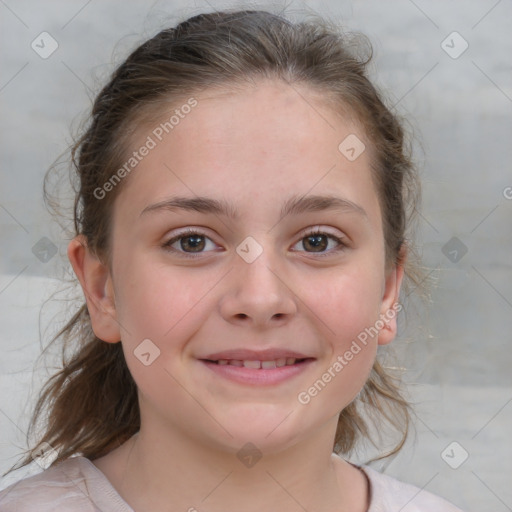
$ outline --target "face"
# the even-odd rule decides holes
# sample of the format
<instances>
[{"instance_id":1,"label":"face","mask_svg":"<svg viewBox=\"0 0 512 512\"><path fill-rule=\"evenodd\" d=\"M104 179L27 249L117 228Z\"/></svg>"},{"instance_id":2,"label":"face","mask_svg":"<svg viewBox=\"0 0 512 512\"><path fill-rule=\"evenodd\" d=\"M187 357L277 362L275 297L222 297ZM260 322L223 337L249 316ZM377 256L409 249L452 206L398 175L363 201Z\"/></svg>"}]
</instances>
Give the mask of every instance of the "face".
<instances>
[{"instance_id":1,"label":"face","mask_svg":"<svg viewBox=\"0 0 512 512\"><path fill-rule=\"evenodd\" d=\"M228 450L237 450L249 440L263 450L289 446L331 424L334 429L339 412L361 391L374 361L377 345L393 338L387 330L369 331L396 302L400 280L395 269L386 273L381 210L370 170L369 144L361 128L329 110L311 90L276 82L262 82L256 87L230 94L213 91L194 96L198 104L159 141L150 130L141 130L133 145L136 150L151 136L156 144L131 173L115 202L112 229L112 274L113 312L128 365L139 389L142 425L156 424ZM337 147L350 134L355 134L368 148L352 162ZM92 314L96 334L102 339L102 323ZM334 200L318 201L320 195Z\"/></svg>"}]
</instances>

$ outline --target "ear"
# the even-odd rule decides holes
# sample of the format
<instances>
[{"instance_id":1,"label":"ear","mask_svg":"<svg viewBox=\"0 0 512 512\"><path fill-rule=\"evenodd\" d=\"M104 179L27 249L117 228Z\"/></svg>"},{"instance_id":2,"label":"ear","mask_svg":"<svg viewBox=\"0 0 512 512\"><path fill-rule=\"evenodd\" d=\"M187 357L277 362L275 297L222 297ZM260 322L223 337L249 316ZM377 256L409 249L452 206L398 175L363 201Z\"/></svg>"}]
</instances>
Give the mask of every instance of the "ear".
<instances>
[{"instance_id":1,"label":"ear","mask_svg":"<svg viewBox=\"0 0 512 512\"><path fill-rule=\"evenodd\" d=\"M114 291L109 269L88 249L86 237L79 235L69 242L67 253L74 271L80 283L85 296L93 330L96 336L103 341L111 343L119 342L121 338L119 326L116 315Z\"/></svg>"},{"instance_id":2,"label":"ear","mask_svg":"<svg viewBox=\"0 0 512 512\"><path fill-rule=\"evenodd\" d=\"M407 255L407 248L403 243L399 253L398 263L393 266L388 272L386 277L380 313L380 318L384 324L383 328L379 330L378 339L378 345L384 345L389 344L396 337L397 331L397 316L402 307L399 301L399 296L404 273L404 266Z\"/></svg>"}]
</instances>

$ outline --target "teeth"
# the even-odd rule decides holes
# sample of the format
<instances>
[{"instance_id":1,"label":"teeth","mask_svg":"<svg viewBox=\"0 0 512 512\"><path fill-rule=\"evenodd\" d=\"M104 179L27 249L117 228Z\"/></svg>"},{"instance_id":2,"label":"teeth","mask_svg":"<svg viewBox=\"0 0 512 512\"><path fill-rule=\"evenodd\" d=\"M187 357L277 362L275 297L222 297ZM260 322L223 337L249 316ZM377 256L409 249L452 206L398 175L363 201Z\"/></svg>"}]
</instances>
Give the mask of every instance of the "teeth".
<instances>
[{"instance_id":1,"label":"teeth","mask_svg":"<svg viewBox=\"0 0 512 512\"><path fill-rule=\"evenodd\" d=\"M252 360L231 360L221 359L217 361L217 364L222 365L229 365L254 369L270 369L279 368L288 365L294 365L298 359L291 357L287 358L279 358L275 360L266 361Z\"/></svg>"},{"instance_id":2,"label":"teeth","mask_svg":"<svg viewBox=\"0 0 512 512\"><path fill-rule=\"evenodd\" d=\"M243 362L243 366L247 368L250 368L257 369L261 368L261 363L260 361L256 361L244 360Z\"/></svg>"}]
</instances>

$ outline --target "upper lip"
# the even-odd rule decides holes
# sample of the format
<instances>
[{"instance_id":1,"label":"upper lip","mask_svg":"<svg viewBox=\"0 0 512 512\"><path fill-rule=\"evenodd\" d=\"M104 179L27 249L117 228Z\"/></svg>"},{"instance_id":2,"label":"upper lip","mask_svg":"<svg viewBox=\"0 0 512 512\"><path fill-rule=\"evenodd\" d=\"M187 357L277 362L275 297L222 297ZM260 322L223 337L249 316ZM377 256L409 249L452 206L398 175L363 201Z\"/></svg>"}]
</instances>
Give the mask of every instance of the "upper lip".
<instances>
[{"instance_id":1,"label":"upper lip","mask_svg":"<svg viewBox=\"0 0 512 512\"><path fill-rule=\"evenodd\" d=\"M270 361L282 358L286 358L307 359L312 357L295 351L287 349L268 349L259 351L244 349L232 349L213 353L205 357L199 359L216 361L221 360L235 360Z\"/></svg>"}]
</instances>

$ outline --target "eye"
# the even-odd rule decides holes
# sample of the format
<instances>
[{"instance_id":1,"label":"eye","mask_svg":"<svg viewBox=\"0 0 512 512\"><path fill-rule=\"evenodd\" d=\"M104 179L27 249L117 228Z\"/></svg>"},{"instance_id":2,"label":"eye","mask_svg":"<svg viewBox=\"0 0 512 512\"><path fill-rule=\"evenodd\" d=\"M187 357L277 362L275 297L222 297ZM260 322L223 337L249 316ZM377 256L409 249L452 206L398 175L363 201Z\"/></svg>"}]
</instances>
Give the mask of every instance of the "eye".
<instances>
[{"instance_id":1,"label":"eye","mask_svg":"<svg viewBox=\"0 0 512 512\"><path fill-rule=\"evenodd\" d=\"M302 247L308 252L317 253L321 257L331 255L345 249L347 245L342 238L326 232L317 229L306 234L297 244L302 244ZM335 244L334 248L332 248L332 243L329 242L334 240ZM330 250L326 251L327 250L331 244Z\"/></svg>"},{"instance_id":2,"label":"eye","mask_svg":"<svg viewBox=\"0 0 512 512\"><path fill-rule=\"evenodd\" d=\"M193 258L202 253L214 251L216 246L212 240L205 234L197 230L189 229L168 240L163 246L164 249L185 257ZM347 244L343 241L343 237L339 237L330 233L317 229L306 234L296 245L302 243L302 247L308 252L317 253L320 257L332 255L346 248ZM208 251L208 244L210 244L210 250Z\"/></svg>"},{"instance_id":3,"label":"eye","mask_svg":"<svg viewBox=\"0 0 512 512\"><path fill-rule=\"evenodd\" d=\"M192 254L200 254L206 250L204 249L208 246L208 242L210 242L210 248L215 248L215 245L212 240L203 233L189 228L188 230L179 234L163 244L163 248L172 252L178 253L180 255L186 257L196 257Z\"/></svg>"}]
</instances>

